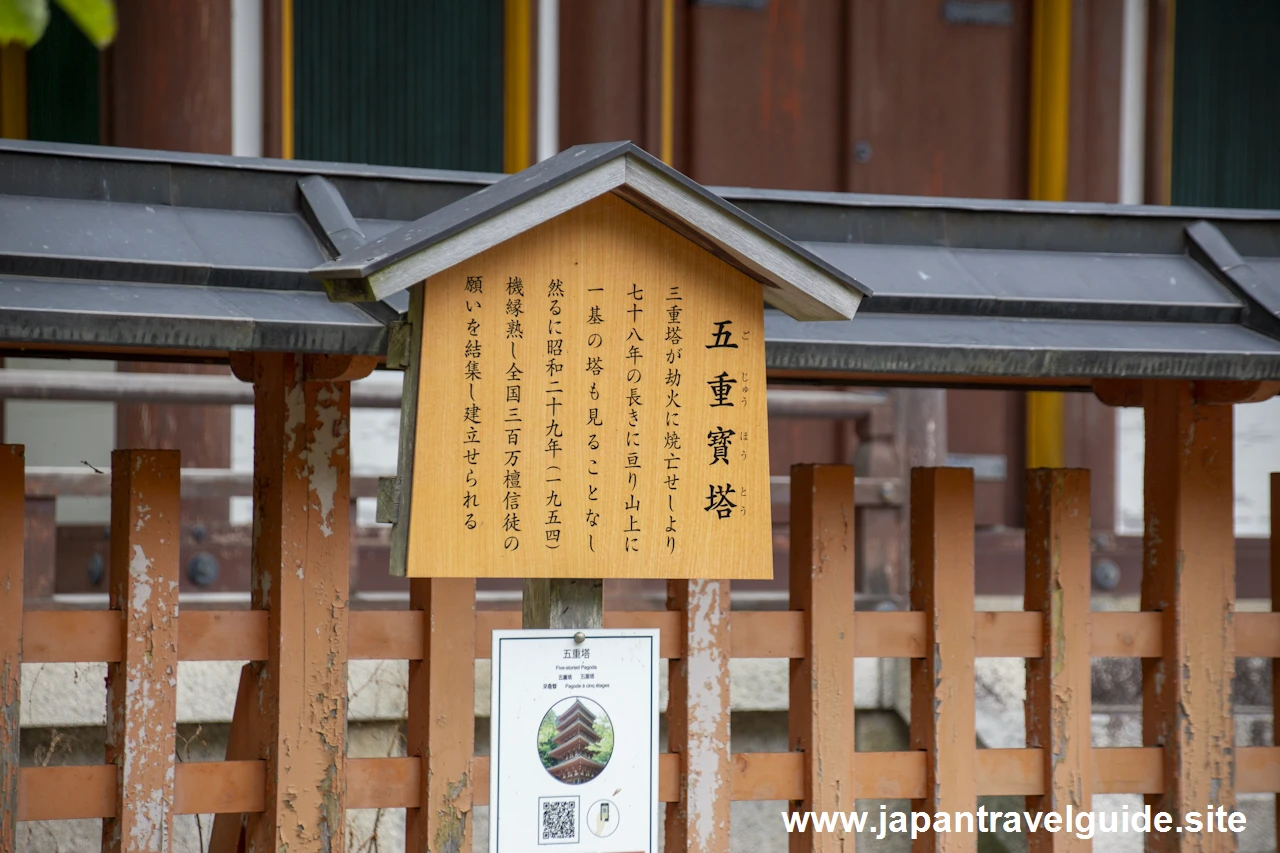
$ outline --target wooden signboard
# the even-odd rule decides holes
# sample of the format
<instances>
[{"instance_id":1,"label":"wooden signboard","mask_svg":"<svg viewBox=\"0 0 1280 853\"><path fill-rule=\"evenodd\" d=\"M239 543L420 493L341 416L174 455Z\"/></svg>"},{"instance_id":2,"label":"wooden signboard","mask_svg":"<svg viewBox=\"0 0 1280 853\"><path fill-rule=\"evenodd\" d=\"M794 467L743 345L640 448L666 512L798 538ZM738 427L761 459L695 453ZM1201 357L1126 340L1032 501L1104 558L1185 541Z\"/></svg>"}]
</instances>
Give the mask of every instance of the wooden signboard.
<instances>
[{"instance_id":1,"label":"wooden signboard","mask_svg":"<svg viewBox=\"0 0 1280 853\"><path fill-rule=\"evenodd\" d=\"M762 285L630 204L606 193L425 280L414 303L422 306L411 473L407 472L408 576L772 578L772 558Z\"/></svg>"}]
</instances>

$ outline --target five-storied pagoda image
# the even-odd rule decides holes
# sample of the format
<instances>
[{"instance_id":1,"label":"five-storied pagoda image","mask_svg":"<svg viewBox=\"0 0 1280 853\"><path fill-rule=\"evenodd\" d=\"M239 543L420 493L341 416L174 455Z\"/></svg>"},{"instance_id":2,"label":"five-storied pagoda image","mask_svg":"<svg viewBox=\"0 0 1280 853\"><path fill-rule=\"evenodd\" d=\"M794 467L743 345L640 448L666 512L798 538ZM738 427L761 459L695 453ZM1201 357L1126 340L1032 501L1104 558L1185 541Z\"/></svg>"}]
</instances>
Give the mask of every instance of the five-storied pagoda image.
<instances>
[{"instance_id":1,"label":"five-storied pagoda image","mask_svg":"<svg viewBox=\"0 0 1280 853\"><path fill-rule=\"evenodd\" d=\"M588 755L587 750L602 739L594 728L596 717L581 701L575 700L567 710L556 718L556 734L554 740L554 747L547 755L556 762L547 771L565 784L580 784L598 776L605 766Z\"/></svg>"}]
</instances>

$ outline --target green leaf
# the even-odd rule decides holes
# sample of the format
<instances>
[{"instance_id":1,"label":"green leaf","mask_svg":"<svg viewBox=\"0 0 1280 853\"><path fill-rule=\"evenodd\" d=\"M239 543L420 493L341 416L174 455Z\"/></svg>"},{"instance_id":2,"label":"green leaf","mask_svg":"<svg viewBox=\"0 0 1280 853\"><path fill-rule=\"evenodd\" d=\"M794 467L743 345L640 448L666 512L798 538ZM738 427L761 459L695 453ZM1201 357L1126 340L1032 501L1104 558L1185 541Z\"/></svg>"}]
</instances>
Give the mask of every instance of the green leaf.
<instances>
[{"instance_id":1,"label":"green leaf","mask_svg":"<svg viewBox=\"0 0 1280 853\"><path fill-rule=\"evenodd\" d=\"M0 44L17 42L27 47L33 46L42 37L49 20L49 11L46 0L0 0Z\"/></svg>"},{"instance_id":2,"label":"green leaf","mask_svg":"<svg viewBox=\"0 0 1280 853\"><path fill-rule=\"evenodd\" d=\"M117 31L117 20L114 0L55 0L58 4L89 39L100 49L107 47L115 38Z\"/></svg>"}]
</instances>

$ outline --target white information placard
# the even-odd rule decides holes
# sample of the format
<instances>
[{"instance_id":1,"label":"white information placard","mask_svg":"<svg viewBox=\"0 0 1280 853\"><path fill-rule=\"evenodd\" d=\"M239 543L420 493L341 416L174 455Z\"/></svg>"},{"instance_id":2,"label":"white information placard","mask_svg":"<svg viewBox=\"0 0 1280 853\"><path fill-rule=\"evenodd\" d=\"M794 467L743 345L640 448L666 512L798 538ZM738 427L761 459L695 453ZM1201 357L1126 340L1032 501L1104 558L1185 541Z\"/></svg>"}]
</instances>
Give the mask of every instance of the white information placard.
<instances>
[{"instance_id":1,"label":"white information placard","mask_svg":"<svg viewBox=\"0 0 1280 853\"><path fill-rule=\"evenodd\" d=\"M554 850L560 853L657 853L658 630L561 630L493 631L492 690L490 853L527 853L532 850Z\"/></svg>"}]
</instances>

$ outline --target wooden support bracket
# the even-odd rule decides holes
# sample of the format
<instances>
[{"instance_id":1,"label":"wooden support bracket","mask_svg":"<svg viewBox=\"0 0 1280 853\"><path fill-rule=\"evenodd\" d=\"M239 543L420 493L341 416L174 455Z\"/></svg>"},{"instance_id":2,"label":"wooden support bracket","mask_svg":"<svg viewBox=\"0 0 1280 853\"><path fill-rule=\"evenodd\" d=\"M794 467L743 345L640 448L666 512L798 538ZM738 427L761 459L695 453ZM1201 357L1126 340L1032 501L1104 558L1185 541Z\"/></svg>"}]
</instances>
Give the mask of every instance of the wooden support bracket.
<instances>
[{"instance_id":1,"label":"wooden support bracket","mask_svg":"<svg viewBox=\"0 0 1280 853\"><path fill-rule=\"evenodd\" d=\"M1280 394L1280 381L1197 380L1192 383L1194 400L1200 405L1228 405L1261 402ZM1111 406L1136 408L1144 405L1145 389L1154 380L1126 379L1095 379L1092 384L1095 395L1104 403Z\"/></svg>"}]
</instances>

